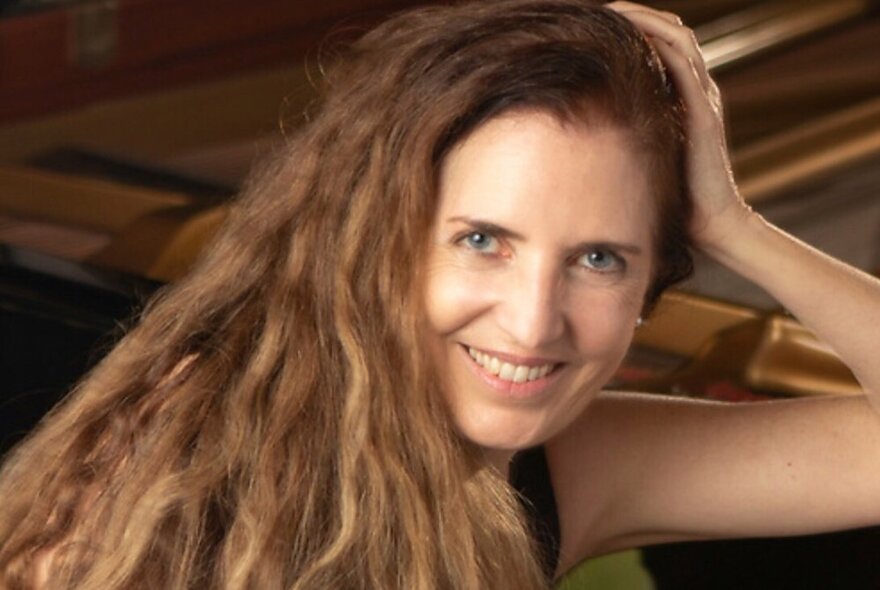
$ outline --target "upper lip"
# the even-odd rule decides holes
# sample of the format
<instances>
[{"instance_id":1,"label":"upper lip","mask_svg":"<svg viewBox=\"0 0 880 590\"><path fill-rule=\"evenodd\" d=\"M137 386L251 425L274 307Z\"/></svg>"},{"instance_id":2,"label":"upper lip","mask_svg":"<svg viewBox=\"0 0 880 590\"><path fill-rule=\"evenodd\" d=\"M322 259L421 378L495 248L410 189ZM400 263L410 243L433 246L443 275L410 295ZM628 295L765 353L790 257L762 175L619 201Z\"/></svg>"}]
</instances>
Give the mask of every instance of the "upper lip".
<instances>
[{"instance_id":1,"label":"upper lip","mask_svg":"<svg viewBox=\"0 0 880 590\"><path fill-rule=\"evenodd\" d=\"M503 352L471 346L465 344L464 346L489 355L498 359L515 365L528 366L539 366L560 364L559 360L542 357L530 356L521 356Z\"/></svg>"}]
</instances>

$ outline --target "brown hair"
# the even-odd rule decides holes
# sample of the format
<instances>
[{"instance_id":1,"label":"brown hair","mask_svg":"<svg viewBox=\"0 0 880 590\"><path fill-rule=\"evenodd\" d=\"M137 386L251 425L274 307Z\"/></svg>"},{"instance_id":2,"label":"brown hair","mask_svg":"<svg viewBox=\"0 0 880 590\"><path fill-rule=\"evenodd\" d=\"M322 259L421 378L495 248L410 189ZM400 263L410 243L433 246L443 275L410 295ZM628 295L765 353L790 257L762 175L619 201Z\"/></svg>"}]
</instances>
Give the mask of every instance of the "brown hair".
<instances>
[{"instance_id":1,"label":"brown hair","mask_svg":"<svg viewBox=\"0 0 880 590\"><path fill-rule=\"evenodd\" d=\"M52 554L48 576L52 588L539 588L548 585L515 494L477 449L454 432L420 339L419 271L436 200L436 173L442 156L474 126L511 107L534 107L574 117L585 101L631 132L654 166L660 215L657 240L661 261L648 301L680 274L686 209L680 184L681 143L676 101L666 88L659 62L637 31L618 15L580 0L503 0L413 11L390 20L356 42L328 79L328 90L317 116L248 184L220 236L189 275L158 295L144 311L138 324L7 459L0 481L0 583L11 588L31 587L38 557Z\"/></svg>"}]
</instances>

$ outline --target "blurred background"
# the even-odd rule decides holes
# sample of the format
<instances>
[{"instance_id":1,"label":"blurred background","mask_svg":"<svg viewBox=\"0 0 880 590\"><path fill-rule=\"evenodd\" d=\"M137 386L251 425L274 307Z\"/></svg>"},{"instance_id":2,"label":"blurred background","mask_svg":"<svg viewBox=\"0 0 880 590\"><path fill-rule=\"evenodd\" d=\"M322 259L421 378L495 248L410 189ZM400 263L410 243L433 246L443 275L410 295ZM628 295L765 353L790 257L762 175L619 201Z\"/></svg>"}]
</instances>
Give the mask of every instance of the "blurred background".
<instances>
[{"instance_id":1,"label":"blurred background","mask_svg":"<svg viewBox=\"0 0 880 590\"><path fill-rule=\"evenodd\" d=\"M426 3L409 0L113 0L0 0L0 453L8 449L108 350L150 293L184 273L225 216L228 198L235 195L254 163L301 122L323 63L332 62L339 47L391 12ZM693 27L724 95L733 165L744 197L767 218L819 248L872 273L880 271L880 12L870 0L670 0L645 3L677 13ZM666 298L638 336L632 355L618 376L619 385L647 390L736 401L800 395L851 395L859 386L830 350L788 316L767 294L705 259L694 278ZM880 534L875 528L791 539L746 540L661 546L590 565L566 581L566 588L876 588L880 582Z\"/></svg>"}]
</instances>

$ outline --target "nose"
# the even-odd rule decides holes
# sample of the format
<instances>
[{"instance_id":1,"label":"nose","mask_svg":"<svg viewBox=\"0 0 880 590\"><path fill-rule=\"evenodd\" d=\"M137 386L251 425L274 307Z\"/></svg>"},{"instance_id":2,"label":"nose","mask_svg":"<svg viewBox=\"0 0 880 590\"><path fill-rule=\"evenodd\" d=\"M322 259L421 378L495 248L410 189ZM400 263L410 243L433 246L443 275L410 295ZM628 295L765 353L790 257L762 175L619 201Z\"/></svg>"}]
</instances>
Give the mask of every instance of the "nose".
<instances>
[{"instance_id":1,"label":"nose","mask_svg":"<svg viewBox=\"0 0 880 590\"><path fill-rule=\"evenodd\" d=\"M565 333L566 320L562 302L564 286L558 272L548 269L519 273L509 286L504 298L499 320L501 327L510 337L515 344L527 350L537 350L560 339Z\"/></svg>"}]
</instances>

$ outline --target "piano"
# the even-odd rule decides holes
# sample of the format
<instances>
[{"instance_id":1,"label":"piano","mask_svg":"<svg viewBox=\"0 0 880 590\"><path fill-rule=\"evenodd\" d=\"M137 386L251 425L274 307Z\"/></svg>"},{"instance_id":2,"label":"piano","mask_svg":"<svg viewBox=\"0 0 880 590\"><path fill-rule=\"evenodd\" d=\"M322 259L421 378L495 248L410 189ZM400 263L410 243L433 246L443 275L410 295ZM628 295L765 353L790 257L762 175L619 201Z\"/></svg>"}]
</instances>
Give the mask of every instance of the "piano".
<instances>
[{"instance_id":1,"label":"piano","mask_svg":"<svg viewBox=\"0 0 880 590\"><path fill-rule=\"evenodd\" d=\"M224 218L228 198L235 193L253 162L299 121L323 59L332 59L334 48L389 12L423 3L412 0L327 0L318 4L267 0L13 0L0 4L0 46L15 50L0 52L0 452L7 451L136 320L137 311L156 289L182 275ZM744 197L767 218L819 248L870 272L880 272L880 67L876 40L880 35L880 11L873 0L658 0L645 3L679 13L695 30L725 97L733 163ZM618 385L652 391L735 401L791 396L856 394L859 386L837 357L759 289L707 260L699 259L696 277L664 297L617 376ZM807 537L686 543L644 548L641 557L657 588L876 588L880 583L880 526L867 529Z\"/></svg>"}]
</instances>

